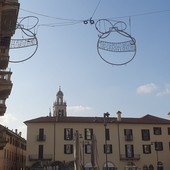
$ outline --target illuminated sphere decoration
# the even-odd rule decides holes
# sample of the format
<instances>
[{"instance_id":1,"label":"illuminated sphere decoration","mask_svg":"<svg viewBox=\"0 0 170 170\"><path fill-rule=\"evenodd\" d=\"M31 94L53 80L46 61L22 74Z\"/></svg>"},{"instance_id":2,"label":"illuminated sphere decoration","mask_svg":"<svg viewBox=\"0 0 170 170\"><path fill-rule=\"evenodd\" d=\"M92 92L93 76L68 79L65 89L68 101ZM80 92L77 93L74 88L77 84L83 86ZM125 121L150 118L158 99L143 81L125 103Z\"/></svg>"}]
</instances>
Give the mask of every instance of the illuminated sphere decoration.
<instances>
[{"instance_id":1,"label":"illuminated sphere decoration","mask_svg":"<svg viewBox=\"0 0 170 170\"><path fill-rule=\"evenodd\" d=\"M99 36L97 43L97 49L98 53L102 60L109 64L117 66L125 65L133 60L136 54L136 41L131 35L126 32L125 31L126 27L127 27L125 23L121 21L118 21L114 24L112 24L112 22L106 19L101 19L96 22L95 26L98 32L100 33Z\"/></svg>"}]
</instances>

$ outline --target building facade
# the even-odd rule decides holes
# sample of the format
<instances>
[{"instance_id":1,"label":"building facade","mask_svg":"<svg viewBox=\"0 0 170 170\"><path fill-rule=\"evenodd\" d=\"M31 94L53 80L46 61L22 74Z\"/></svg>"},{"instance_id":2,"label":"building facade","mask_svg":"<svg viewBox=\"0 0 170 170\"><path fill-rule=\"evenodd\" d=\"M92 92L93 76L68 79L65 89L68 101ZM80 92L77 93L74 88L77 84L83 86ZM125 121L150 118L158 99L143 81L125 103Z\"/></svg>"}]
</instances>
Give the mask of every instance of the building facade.
<instances>
[{"instance_id":1,"label":"building facade","mask_svg":"<svg viewBox=\"0 0 170 170\"><path fill-rule=\"evenodd\" d=\"M24 122L27 126L27 141L26 162L26 166L29 168L35 169L39 167L47 169L85 169L126 170L158 170L170 170L170 120L150 115L146 115L139 118L132 118L122 117L121 112L119 111L114 115L109 115L109 113L104 113L102 117L76 117L66 116L66 114L55 114L44 117L41 117L26 121ZM64 93L59 93L59 96ZM62 104L60 108L63 108Z\"/></svg>"},{"instance_id":2,"label":"building facade","mask_svg":"<svg viewBox=\"0 0 170 170\"><path fill-rule=\"evenodd\" d=\"M19 5L18 0L0 0L0 116L2 116L5 114L6 110L6 100L9 96L11 92L12 88L11 76L12 72L8 69L9 57L10 59L9 53L11 38L14 34L16 29L17 17L18 19Z\"/></svg>"},{"instance_id":3,"label":"building facade","mask_svg":"<svg viewBox=\"0 0 170 170\"><path fill-rule=\"evenodd\" d=\"M3 170L23 170L25 169L26 155L26 141L25 139L21 137L21 132L18 133L16 129L15 132L14 132L8 129L8 128L1 125L0 126L0 169Z\"/></svg>"}]
</instances>

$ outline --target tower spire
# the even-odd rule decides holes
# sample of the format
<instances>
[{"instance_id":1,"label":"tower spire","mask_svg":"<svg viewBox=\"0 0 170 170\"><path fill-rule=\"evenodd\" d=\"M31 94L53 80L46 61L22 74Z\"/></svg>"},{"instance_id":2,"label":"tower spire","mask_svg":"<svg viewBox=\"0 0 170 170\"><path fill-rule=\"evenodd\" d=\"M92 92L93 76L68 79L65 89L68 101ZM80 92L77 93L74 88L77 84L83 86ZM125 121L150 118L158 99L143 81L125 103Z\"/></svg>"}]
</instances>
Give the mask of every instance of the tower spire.
<instances>
[{"instance_id":1,"label":"tower spire","mask_svg":"<svg viewBox=\"0 0 170 170\"><path fill-rule=\"evenodd\" d=\"M56 96L56 100L53 105L53 116L67 116L67 115L66 106L67 108L66 102L63 101L63 97L64 95L62 91L61 90L61 86L59 86L59 91L58 91Z\"/></svg>"}]
</instances>

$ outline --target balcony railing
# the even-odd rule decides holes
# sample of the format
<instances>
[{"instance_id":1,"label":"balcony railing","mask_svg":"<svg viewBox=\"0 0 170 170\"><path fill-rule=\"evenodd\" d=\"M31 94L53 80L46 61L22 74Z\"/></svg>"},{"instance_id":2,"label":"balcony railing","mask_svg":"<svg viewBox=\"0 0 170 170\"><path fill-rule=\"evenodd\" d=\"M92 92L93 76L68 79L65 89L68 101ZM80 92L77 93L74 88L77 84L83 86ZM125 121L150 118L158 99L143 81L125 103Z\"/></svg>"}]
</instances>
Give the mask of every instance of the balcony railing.
<instances>
[{"instance_id":1,"label":"balcony railing","mask_svg":"<svg viewBox=\"0 0 170 170\"><path fill-rule=\"evenodd\" d=\"M128 141L132 141L133 140L133 136L131 135L125 135L125 140Z\"/></svg>"},{"instance_id":2,"label":"balcony railing","mask_svg":"<svg viewBox=\"0 0 170 170\"><path fill-rule=\"evenodd\" d=\"M8 55L1 55L0 53L0 69L6 69L8 67L9 57Z\"/></svg>"},{"instance_id":3,"label":"balcony railing","mask_svg":"<svg viewBox=\"0 0 170 170\"><path fill-rule=\"evenodd\" d=\"M0 16L1 24L0 29L0 33L3 37L7 37L9 36L11 37L15 32L16 28L16 24L18 16L19 7L19 3L15 1L10 1L10 2L6 0L1 0L0 3L4 2L3 3L2 7L1 5Z\"/></svg>"},{"instance_id":4,"label":"balcony railing","mask_svg":"<svg viewBox=\"0 0 170 170\"><path fill-rule=\"evenodd\" d=\"M40 158L38 154L33 154L29 155L29 160L31 161L44 160L50 160L48 161L52 160L52 154L45 154Z\"/></svg>"},{"instance_id":5,"label":"balcony railing","mask_svg":"<svg viewBox=\"0 0 170 170\"><path fill-rule=\"evenodd\" d=\"M9 94L10 95L12 87L12 83L10 79L11 77L12 72L8 71L0 71L0 99L4 99L8 98Z\"/></svg>"},{"instance_id":6,"label":"balcony railing","mask_svg":"<svg viewBox=\"0 0 170 170\"><path fill-rule=\"evenodd\" d=\"M120 154L120 160L139 160L140 158L140 154L134 154L134 156L132 157L128 157L124 154Z\"/></svg>"},{"instance_id":7,"label":"balcony railing","mask_svg":"<svg viewBox=\"0 0 170 170\"><path fill-rule=\"evenodd\" d=\"M45 141L46 139L46 135L42 135L41 137L41 135L37 135L37 141Z\"/></svg>"},{"instance_id":8,"label":"balcony railing","mask_svg":"<svg viewBox=\"0 0 170 170\"><path fill-rule=\"evenodd\" d=\"M0 116L3 116L6 111L6 109L5 100L0 100Z\"/></svg>"}]
</instances>

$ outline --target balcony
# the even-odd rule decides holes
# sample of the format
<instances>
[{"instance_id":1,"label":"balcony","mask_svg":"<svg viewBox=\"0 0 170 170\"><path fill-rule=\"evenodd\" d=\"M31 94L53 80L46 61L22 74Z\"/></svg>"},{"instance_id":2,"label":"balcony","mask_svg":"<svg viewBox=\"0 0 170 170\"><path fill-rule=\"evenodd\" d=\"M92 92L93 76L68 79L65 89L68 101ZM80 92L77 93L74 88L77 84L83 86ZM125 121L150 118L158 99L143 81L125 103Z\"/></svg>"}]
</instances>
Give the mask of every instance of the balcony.
<instances>
[{"instance_id":1,"label":"balcony","mask_svg":"<svg viewBox=\"0 0 170 170\"><path fill-rule=\"evenodd\" d=\"M9 94L10 95L12 87L12 83L10 79L11 77L12 72L8 71L0 71L0 98L1 100L4 99L8 98Z\"/></svg>"},{"instance_id":2,"label":"balcony","mask_svg":"<svg viewBox=\"0 0 170 170\"><path fill-rule=\"evenodd\" d=\"M1 55L0 53L0 69L6 69L8 66L9 59L9 55Z\"/></svg>"},{"instance_id":3,"label":"balcony","mask_svg":"<svg viewBox=\"0 0 170 170\"><path fill-rule=\"evenodd\" d=\"M9 59L9 53L10 39L12 38L8 37L0 37L0 69L6 69L8 65Z\"/></svg>"},{"instance_id":4,"label":"balcony","mask_svg":"<svg viewBox=\"0 0 170 170\"><path fill-rule=\"evenodd\" d=\"M46 135L37 135L37 141L45 141L46 139Z\"/></svg>"},{"instance_id":5,"label":"balcony","mask_svg":"<svg viewBox=\"0 0 170 170\"><path fill-rule=\"evenodd\" d=\"M48 161L46 160L51 161L52 159L52 154L44 154L43 157L40 158L38 154L33 154L29 155L29 160L32 161L44 160Z\"/></svg>"},{"instance_id":6,"label":"balcony","mask_svg":"<svg viewBox=\"0 0 170 170\"><path fill-rule=\"evenodd\" d=\"M1 20L0 32L1 38L2 36L5 37L11 37L15 32L17 19L18 17L19 5L18 1L14 0L0 0L0 22Z\"/></svg>"},{"instance_id":7,"label":"balcony","mask_svg":"<svg viewBox=\"0 0 170 170\"><path fill-rule=\"evenodd\" d=\"M0 100L0 116L3 116L6 111L6 109L5 100Z\"/></svg>"},{"instance_id":8,"label":"balcony","mask_svg":"<svg viewBox=\"0 0 170 170\"><path fill-rule=\"evenodd\" d=\"M120 160L139 160L140 158L140 154L134 154L134 156L132 157L128 157L124 154L120 154Z\"/></svg>"},{"instance_id":9,"label":"balcony","mask_svg":"<svg viewBox=\"0 0 170 170\"><path fill-rule=\"evenodd\" d=\"M0 0L0 4L2 2L7 2L5 1L12 2L16 2L17 4L18 0Z\"/></svg>"}]
</instances>

